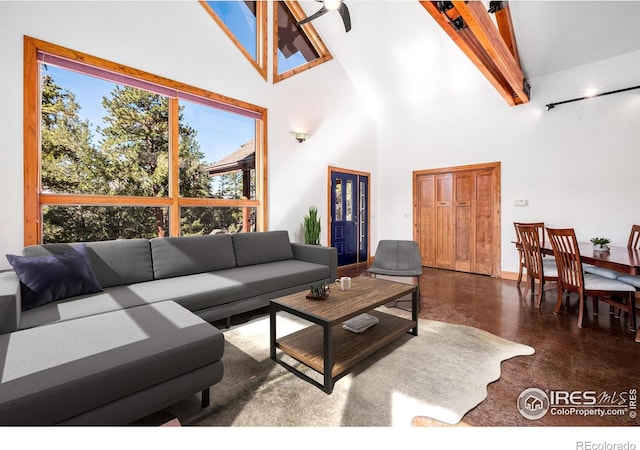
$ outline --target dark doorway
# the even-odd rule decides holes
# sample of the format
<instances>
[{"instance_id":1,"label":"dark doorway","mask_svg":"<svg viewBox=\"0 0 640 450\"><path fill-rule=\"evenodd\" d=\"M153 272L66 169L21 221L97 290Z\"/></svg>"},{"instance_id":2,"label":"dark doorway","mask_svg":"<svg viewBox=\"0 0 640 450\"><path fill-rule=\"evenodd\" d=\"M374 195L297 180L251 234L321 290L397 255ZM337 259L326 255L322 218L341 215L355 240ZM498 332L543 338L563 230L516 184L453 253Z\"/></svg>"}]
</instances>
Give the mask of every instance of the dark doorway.
<instances>
[{"instance_id":1,"label":"dark doorway","mask_svg":"<svg viewBox=\"0 0 640 450\"><path fill-rule=\"evenodd\" d=\"M330 208L330 245L338 249L338 266L342 267L353 265L366 264L368 260L369 240L369 183L370 175L367 173L329 167L330 179L330 194L329 198Z\"/></svg>"}]
</instances>

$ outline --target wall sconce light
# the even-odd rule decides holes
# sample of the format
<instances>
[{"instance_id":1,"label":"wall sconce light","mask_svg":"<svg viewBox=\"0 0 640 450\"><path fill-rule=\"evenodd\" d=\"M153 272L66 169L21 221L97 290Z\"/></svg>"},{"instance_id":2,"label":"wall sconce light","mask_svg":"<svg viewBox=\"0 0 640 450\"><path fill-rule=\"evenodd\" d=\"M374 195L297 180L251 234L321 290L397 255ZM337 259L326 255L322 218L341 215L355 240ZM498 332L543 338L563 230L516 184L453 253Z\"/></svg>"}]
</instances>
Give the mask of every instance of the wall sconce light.
<instances>
[{"instance_id":1,"label":"wall sconce light","mask_svg":"<svg viewBox=\"0 0 640 450\"><path fill-rule=\"evenodd\" d=\"M554 108L555 106L568 103L579 101L592 98L613 94L623 92L640 88L640 85L632 87L596 94L586 95L582 97L558 102L550 103L546 105L546 110L548 111Z\"/></svg>"},{"instance_id":2,"label":"wall sconce light","mask_svg":"<svg viewBox=\"0 0 640 450\"><path fill-rule=\"evenodd\" d=\"M292 134L296 140L300 143L304 142L309 136L307 133L301 132L291 131L290 134Z\"/></svg>"}]
</instances>

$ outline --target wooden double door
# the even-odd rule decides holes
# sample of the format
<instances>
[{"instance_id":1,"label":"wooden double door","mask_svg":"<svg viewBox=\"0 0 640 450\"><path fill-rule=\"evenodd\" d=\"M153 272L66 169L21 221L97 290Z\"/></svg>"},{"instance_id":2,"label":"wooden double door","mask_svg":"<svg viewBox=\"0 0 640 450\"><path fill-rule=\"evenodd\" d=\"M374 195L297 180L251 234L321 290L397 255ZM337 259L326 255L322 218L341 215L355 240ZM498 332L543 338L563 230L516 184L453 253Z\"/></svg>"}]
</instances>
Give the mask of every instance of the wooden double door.
<instances>
[{"instance_id":1,"label":"wooden double door","mask_svg":"<svg viewBox=\"0 0 640 450\"><path fill-rule=\"evenodd\" d=\"M420 171L414 172L414 238L419 245L424 266L495 276L500 276L500 163L486 164Z\"/></svg>"}]
</instances>

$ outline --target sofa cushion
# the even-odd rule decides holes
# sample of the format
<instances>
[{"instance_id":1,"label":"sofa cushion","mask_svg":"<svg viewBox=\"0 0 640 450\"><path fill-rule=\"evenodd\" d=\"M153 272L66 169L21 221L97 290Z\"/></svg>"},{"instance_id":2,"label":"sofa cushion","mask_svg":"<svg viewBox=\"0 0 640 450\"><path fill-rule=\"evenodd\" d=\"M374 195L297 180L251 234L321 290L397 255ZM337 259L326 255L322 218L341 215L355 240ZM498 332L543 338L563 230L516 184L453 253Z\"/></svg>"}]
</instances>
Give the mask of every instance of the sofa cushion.
<instances>
[{"instance_id":1,"label":"sofa cushion","mask_svg":"<svg viewBox=\"0 0 640 450\"><path fill-rule=\"evenodd\" d=\"M149 239L128 239L123 240L99 241L86 243L88 252L97 281L104 288L153 280L153 270ZM74 243L70 244L57 243L51 244L38 245L26 247L23 251L24 256L38 256L62 252L82 244Z\"/></svg>"},{"instance_id":2,"label":"sofa cushion","mask_svg":"<svg viewBox=\"0 0 640 450\"><path fill-rule=\"evenodd\" d=\"M0 336L0 346L3 350L3 369L0 380L0 424L29 425L57 423L210 364L221 359L224 351L224 335L214 327L173 302L163 302L157 304L144 306L31 329Z\"/></svg>"},{"instance_id":3,"label":"sofa cushion","mask_svg":"<svg viewBox=\"0 0 640 450\"><path fill-rule=\"evenodd\" d=\"M88 294L98 292L102 290L96 279L87 251L86 246L82 244L73 247L64 252L41 256L29 256L6 255L7 259L13 267L22 284L22 310L26 311L58 300L83 294Z\"/></svg>"},{"instance_id":4,"label":"sofa cushion","mask_svg":"<svg viewBox=\"0 0 640 450\"><path fill-rule=\"evenodd\" d=\"M154 278L159 279L218 270L235 267L235 260L232 239L230 235L207 235L203 236L169 237L151 239L151 248L153 263Z\"/></svg>"},{"instance_id":5,"label":"sofa cushion","mask_svg":"<svg viewBox=\"0 0 640 450\"><path fill-rule=\"evenodd\" d=\"M195 312L231 302L295 287L307 288L310 284L323 280L327 280L330 275L329 266L294 260L285 260L256 266L250 266L164 279L130 285L107 288L102 293L65 299L21 314L20 328L25 329L128 308L172 300L190 310Z\"/></svg>"},{"instance_id":6,"label":"sofa cushion","mask_svg":"<svg viewBox=\"0 0 640 450\"><path fill-rule=\"evenodd\" d=\"M140 306L170 300L170 296L159 293L159 295L147 295L143 286L152 282L138 283L128 286L115 286L105 289L101 293L72 297L30 310L21 312L20 329L26 329L59 322Z\"/></svg>"},{"instance_id":7,"label":"sofa cushion","mask_svg":"<svg viewBox=\"0 0 640 450\"><path fill-rule=\"evenodd\" d=\"M293 258L293 253L287 231L268 231L270 232L248 233L240 233L232 235L234 249L235 253L236 263L239 267L289 259Z\"/></svg>"},{"instance_id":8,"label":"sofa cushion","mask_svg":"<svg viewBox=\"0 0 640 450\"><path fill-rule=\"evenodd\" d=\"M140 294L149 299L165 296L194 312L227 303L263 295L267 296L271 293L290 288L299 287L304 290L311 284L329 277L329 267L322 265L294 260L284 260L259 265L240 267L207 273L190 275L178 278L159 280L136 287L140 289Z\"/></svg>"}]
</instances>

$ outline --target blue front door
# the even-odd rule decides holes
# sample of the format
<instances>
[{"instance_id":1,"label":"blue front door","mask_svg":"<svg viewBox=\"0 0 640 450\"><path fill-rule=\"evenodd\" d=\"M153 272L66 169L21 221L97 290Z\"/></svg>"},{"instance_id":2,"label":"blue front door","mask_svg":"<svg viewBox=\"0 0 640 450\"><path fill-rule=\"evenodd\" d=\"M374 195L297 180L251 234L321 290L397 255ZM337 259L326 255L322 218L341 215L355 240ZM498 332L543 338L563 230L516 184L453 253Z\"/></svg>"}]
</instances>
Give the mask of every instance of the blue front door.
<instances>
[{"instance_id":1,"label":"blue front door","mask_svg":"<svg viewBox=\"0 0 640 450\"><path fill-rule=\"evenodd\" d=\"M368 177L363 175L335 171L331 171L331 245L338 250L338 266L344 266L366 261L368 256Z\"/></svg>"}]
</instances>

